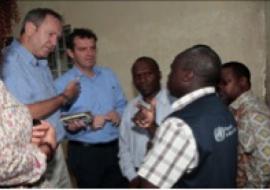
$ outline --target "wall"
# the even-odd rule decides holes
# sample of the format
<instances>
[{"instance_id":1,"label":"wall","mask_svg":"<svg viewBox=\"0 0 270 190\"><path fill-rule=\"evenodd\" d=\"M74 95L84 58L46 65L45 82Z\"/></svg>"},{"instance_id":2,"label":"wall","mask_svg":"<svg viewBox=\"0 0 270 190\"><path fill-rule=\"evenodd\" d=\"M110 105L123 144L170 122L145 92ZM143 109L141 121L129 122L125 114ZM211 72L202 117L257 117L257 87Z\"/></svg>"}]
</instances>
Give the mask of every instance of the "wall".
<instances>
[{"instance_id":1,"label":"wall","mask_svg":"<svg viewBox=\"0 0 270 190\"><path fill-rule=\"evenodd\" d=\"M265 92L264 86L265 78L266 57L265 26L265 1L77 1L39 1L29 0L25 1L21 0L18 3L22 18L28 10L35 7L49 7L55 9L64 15L66 23L70 24L74 27L88 27L92 29L97 33L99 38L98 45L98 64L111 67L118 75L125 92L129 99L135 95L131 80L130 69L132 64L137 57L145 55L154 57L160 64L163 74L163 84L165 84L170 64L177 53L195 44L202 43L207 44L214 48L220 55L223 61L237 60L243 62L248 65L252 72L253 89L257 95L264 96ZM18 34L18 30L19 26L15 26L15 34Z\"/></svg>"}]
</instances>

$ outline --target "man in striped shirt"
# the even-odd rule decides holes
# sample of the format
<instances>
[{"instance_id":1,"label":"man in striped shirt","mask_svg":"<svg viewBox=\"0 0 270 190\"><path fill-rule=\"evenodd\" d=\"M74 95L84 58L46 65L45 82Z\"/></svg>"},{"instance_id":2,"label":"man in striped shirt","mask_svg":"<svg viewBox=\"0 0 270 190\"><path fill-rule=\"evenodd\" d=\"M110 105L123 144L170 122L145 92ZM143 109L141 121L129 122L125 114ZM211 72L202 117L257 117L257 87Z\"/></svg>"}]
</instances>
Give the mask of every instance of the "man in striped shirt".
<instances>
[{"instance_id":1,"label":"man in striped shirt","mask_svg":"<svg viewBox=\"0 0 270 190\"><path fill-rule=\"evenodd\" d=\"M139 169L138 174L141 178L140 187L155 187L168 188L172 187L197 188L234 188L235 186L237 155L237 131L235 121L228 108L224 105L216 94L215 87L218 83L220 75L221 63L219 56L209 46L203 45L196 45L184 51L177 55L171 66L171 72L168 79L168 88L171 94L179 99L172 104L173 111L165 120L157 130L153 142L153 146L147 155L142 166ZM154 122L155 114L154 108L150 109L140 109L144 117L139 118L135 121L138 126L149 129L156 128L157 124Z\"/></svg>"}]
</instances>

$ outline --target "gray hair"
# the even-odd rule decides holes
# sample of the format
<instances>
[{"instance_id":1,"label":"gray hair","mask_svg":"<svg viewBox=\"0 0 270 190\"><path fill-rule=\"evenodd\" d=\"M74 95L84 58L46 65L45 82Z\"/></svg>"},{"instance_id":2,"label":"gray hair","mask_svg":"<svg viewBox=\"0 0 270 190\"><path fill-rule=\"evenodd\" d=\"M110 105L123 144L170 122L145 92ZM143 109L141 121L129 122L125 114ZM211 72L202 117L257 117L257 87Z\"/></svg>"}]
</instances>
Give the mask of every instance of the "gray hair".
<instances>
[{"instance_id":1,"label":"gray hair","mask_svg":"<svg viewBox=\"0 0 270 190\"><path fill-rule=\"evenodd\" d=\"M61 22L63 22L63 17L59 14L53 10L48 8L37 8L30 10L26 15L23 21L22 26L20 33L21 34L23 34L25 31L25 26L27 22L31 22L38 26L42 23L47 15L50 15L54 17L60 21Z\"/></svg>"}]
</instances>

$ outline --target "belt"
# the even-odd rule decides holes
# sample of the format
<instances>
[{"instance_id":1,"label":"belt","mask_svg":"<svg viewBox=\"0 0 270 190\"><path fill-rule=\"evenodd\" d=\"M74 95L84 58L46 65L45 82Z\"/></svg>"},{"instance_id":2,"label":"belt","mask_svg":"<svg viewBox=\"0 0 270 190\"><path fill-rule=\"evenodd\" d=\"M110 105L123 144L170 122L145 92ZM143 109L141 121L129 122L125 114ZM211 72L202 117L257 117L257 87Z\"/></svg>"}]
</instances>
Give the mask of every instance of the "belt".
<instances>
[{"instance_id":1,"label":"belt","mask_svg":"<svg viewBox=\"0 0 270 190\"><path fill-rule=\"evenodd\" d=\"M118 145L118 139L116 139L114 140L109 142L99 143L94 143L96 144L91 143L76 141L69 141L69 144L75 146L90 147L108 147Z\"/></svg>"}]
</instances>

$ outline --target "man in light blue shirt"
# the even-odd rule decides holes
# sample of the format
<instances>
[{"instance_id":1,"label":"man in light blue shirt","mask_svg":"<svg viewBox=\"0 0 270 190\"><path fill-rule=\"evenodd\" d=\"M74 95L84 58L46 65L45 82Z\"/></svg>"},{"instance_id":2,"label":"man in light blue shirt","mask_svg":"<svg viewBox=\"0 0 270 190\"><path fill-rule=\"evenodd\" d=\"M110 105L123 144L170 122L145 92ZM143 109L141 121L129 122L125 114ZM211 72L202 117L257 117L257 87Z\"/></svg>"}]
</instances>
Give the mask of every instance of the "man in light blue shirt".
<instances>
[{"instance_id":1,"label":"man in light blue shirt","mask_svg":"<svg viewBox=\"0 0 270 190\"><path fill-rule=\"evenodd\" d=\"M14 39L9 47L4 51L6 51L4 64L5 64L3 73L4 81L7 87L12 94L16 96L19 101L25 104L32 104L33 102L37 102L41 100L45 100L49 97L55 97L56 93L54 86L52 77L47 64L47 60L43 59L39 60L31 53L18 41ZM61 122L59 119L60 117L60 110L53 113L47 120L51 123L56 127L58 141L62 140L65 136L65 132ZM19 79L23 76L23 80Z\"/></svg>"},{"instance_id":2,"label":"man in light blue shirt","mask_svg":"<svg viewBox=\"0 0 270 190\"><path fill-rule=\"evenodd\" d=\"M58 91L61 92L67 83L72 80L76 79L80 81L81 89L80 97L67 109L63 110L67 114L82 112L91 112L93 116L93 122L89 125L73 121L66 126L67 136L69 140L68 151L68 164L76 179L79 188L118 188L123 187L124 181L118 163L118 138L119 134L118 127L123 110L126 104L126 99L116 76L110 69L96 65L96 45L97 37L91 30L85 29L75 29L69 37L67 45L68 49L68 54L75 66L54 82Z\"/></svg>"},{"instance_id":3,"label":"man in light blue shirt","mask_svg":"<svg viewBox=\"0 0 270 190\"><path fill-rule=\"evenodd\" d=\"M78 95L79 89L76 81L72 81L58 96L54 86L52 76L47 64L46 56L54 50L59 36L61 35L62 29L62 17L53 10L44 8L37 8L28 12L24 20L19 41L15 40L4 51L3 79L9 91L21 102L27 105L31 114L34 119L47 119L56 129L57 139L59 143L65 136L65 131L60 121L60 113L58 109L63 106ZM46 174L46 178L51 184L53 188L70 188L71 186L67 168L64 157L62 147L58 146L53 160L49 162ZM50 151L50 147L48 147L48 151Z\"/></svg>"},{"instance_id":4,"label":"man in light blue shirt","mask_svg":"<svg viewBox=\"0 0 270 190\"><path fill-rule=\"evenodd\" d=\"M153 135L149 133L146 129L136 126L134 122L133 123L133 118L139 110L137 105L155 105L156 113L156 121L159 125L164 118L168 115L171 109L169 98L167 90L161 88L160 79L161 81L161 73L158 66L157 62L153 59L149 57L139 57L135 62L132 67L133 82L136 88L140 94L135 98L129 102L124 112L121 123L120 128L119 149L120 165L123 175L128 178L129 182L129 187L134 188L138 187L139 179L138 181L137 170L141 165L146 154L147 150L147 146L149 141Z\"/></svg>"}]
</instances>

